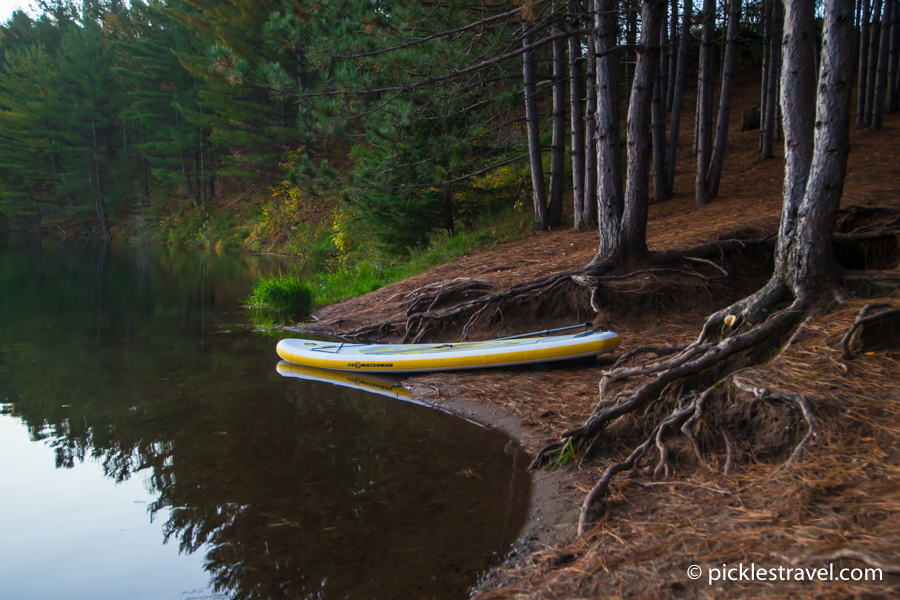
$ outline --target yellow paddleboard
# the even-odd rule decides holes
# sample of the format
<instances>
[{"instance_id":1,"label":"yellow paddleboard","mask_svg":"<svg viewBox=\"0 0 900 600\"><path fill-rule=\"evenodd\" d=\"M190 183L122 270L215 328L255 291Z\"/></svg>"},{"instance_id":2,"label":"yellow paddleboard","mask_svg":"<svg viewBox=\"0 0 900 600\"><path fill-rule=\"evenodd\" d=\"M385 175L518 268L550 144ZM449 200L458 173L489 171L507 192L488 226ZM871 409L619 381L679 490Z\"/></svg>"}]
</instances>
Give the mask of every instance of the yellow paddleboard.
<instances>
[{"instance_id":1,"label":"yellow paddleboard","mask_svg":"<svg viewBox=\"0 0 900 600\"><path fill-rule=\"evenodd\" d=\"M424 372L534 364L591 356L614 350L620 345L620 337L612 332L596 332L587 331L579 334L542 337L529 337L478 342L434 344L386 345L376 344L351 344L300 339L284 339L279 342L276 349L279 356L286 361L300 365L343 371L366 372Z\"/></svg>"}]
</instances>

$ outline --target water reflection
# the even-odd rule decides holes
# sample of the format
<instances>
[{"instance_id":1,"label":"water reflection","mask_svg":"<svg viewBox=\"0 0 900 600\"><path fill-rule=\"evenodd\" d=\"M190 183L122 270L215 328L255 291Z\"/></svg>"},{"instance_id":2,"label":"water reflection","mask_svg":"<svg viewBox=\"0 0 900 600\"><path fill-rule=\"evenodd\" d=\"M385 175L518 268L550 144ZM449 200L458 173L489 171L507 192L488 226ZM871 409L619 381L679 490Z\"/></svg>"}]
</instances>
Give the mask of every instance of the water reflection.
<instances>
[{"instance_id":1,"label":"water reflection","mask_svg":"<svg viewBox=\"0 0 900 600\"><path fill-rule=\"evenodd\" d=\"M236 599L460 597L495 553L502 555L523 521L530 487L523 454L506 437L430 409L360 391L380 386L358 381L344 388L294 372L289 379L275 373L273 343L253 334L240 312L240 302L257 276L286 267L270 260L161 249L77 250L38 247L0 250L0 399L5 409L27 426L32 440L52 445L59 470L95 461L106 478L121 482L143 478L154 499L147 508L161 539L178 546L185 558L202 554L213 590ZM35 555L31 572L0 572L2 580L46 577L53 567ZM32 531L42 523L14 521L3 526ZM123 565L107 564L102 576L116 579Z\"/></svg>"}]
</instances>

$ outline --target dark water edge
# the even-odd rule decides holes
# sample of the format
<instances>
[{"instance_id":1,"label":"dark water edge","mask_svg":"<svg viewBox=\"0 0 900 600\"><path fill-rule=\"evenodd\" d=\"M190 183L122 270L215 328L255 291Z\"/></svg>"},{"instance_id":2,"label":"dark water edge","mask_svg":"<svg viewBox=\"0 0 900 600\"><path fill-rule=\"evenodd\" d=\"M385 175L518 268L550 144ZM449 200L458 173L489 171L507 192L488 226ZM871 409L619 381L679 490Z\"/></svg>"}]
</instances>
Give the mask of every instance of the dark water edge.
<instances>
[{"instance_id":1,"label":"dark water edge","mask_svg":"<svg viewBox=\"0 0 900 600\"><path fill-rule=\"evenodd\" d=\"M259 276L298 268L280 259L153 247L79 248L46 245L0 246L0 409L0 437L0 577L10 598L455 598L463 597L482 571L506 552L524 522L531 487L525 454L506 436L429 408L352 389L282 377L275 372L274 339L256 333L240 303Z\"/></svg>"}]
</instances>

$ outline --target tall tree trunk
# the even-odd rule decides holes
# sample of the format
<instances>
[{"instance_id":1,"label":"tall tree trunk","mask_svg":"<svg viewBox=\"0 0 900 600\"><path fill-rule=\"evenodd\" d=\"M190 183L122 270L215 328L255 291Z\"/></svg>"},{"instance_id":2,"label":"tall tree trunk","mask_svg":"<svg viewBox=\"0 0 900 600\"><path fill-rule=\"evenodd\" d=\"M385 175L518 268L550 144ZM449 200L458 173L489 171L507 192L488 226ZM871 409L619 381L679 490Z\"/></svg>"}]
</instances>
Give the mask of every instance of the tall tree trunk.
<instances>
[{"instance_id":1,"label":"tall tree trunk","mask_svg":"<svg viewBox=\"0 0 900 600\"><path fill-rule=\"evenodd\" d=\"M759 151L761 154L764 150L764 142L766 129L767 113L769 109L768 102L769 72L771 65L771 46L772 24L773 0L764 0L765 6L763 13L764 25L764 33L763 37L764 53L761 83L760 116Z\"/></svg>"},{"instance_id":2,"label":"tall tree trunk","mask_svg":"<svg viewBox=\"0 0 900 600\"><path fill-rule=\"evenodd\" d=\"M892 18L891 27L891 38L890 61L888 77L888 113L891 114L900 110L900 88L898 88L898 71L900 71L900 0L893 0Z\"/></svg>"},{"instance_id":3,"label":"tall tree trunk","mask_svg":"<svg viewBox=\"0 0 900 600\"><path fill-rule=\"evenodd\" d=\"M553 41L552 48L553 52L552 73L553 78L552 99L553 118L551 160L550 191L548 209L548 226L553 227L560 227L562 220L563 198L564 193L565 143L566 124L565 119L565 89L566 85L565 52L565 41L561 38ZM559 22L563 17L564 10L560 10L560 2L554 3L555 21L551 29L553 35L561 33Z\"/></svg>"},{"instance_id":4,"label":"tall tree trunk","mask_svg":"<svg viewBox=\"0 0 900 600\"><path fill-rule=\"evenodd\" d=\"M668 84L667 88L665 109L667 114L672 111L674 98L678 64L678 43L677 45L679 26L678 15L679 5L678 0L671 0L670 31L668 49L668 65L665 66L668 70L667 80Z\"/></svg>"},{"instance_id":5,"label":"tall tree trunk","mask_svg":"<svg viewBox=\"0 0 900 600\"><path fill-rule=\"evenodd\" d=\"M870 6L871 0L862 0L862 6L860 19L860 33L859 53L857 107L857 113L856 120L857 126L861 126L865 124L865 102L867 86L869 42L870 30Z\"/></svg>"},{"instance_id":6,"label":"tall tree trunk","mask_svg":"<svg viewBox=\"0 0 900 600\"><path fill-rule=\"evenodd\" d=\"M785 169L783 194L782 233L790 230L795 224L798 209L803 198L813 153L815 121L815 101L814 48L811 42L815 31L814 4L795 0L785 3L785 20L782 67L782 104L784 108L785 148Z\"/></svg>"},{"instance_id":7,"label":"tall tree trunk","mask_svg":"<svg viewBox=\"0 0 900 600\"><path fill-rule=\"evenodd\" d=\"M620 257L627 262L644 258L647 253L646 234L649 205L649 177L651 150L648 136L651 117L651 104L654 81L658 67L660 50L659 45L661 24L666 4L665 0L644 0L642 11L641 43L642 51L638 56L632 88L627 123L627 151L628 157L625 205L620 232Z\"/></svg>"},{"instance_id":8,"label":"tall tree trunk","mask_svg":"<svg viewBox=\"0 0 900 600\"><path fill-rule=\"evenodd\" d=\"M887 88L888 76L888 62L890 58L891 25L893 20L892 13L894 2L890 0L884 0L881 32L875 90L875 95L871 127L874 131L882 129L882 119Z\"/></svg>"},{"instance_id":9,"label":"tall tree trunk","mask_svg":"<svg viewBox=\"0 0 900 600\"><path fill-rule=\"evenodd\" d=\"M620 121L618 67L618 53L612 50L617 47L618 29L618 0L597 0L595 46L598 55L596 69L596 90L597 106L595 114L598 168L598 217L599 241L597 258L605 258L612 255L618 248L618 238L619 224L623 211L622 176L620 141Z\"/></svg>"},{"instance_id":10,"label":"tall tree trunk","mask_svg":"<svg viewBox=\"0 0 900 600\"><path fill-rule=\"evenodd\" d=\"M533 49L523 53L523 68L524 96L526 112L526 124L529 147L529 153L535 222L541 230L546 230L548 226L548 216L540 141L540 134L538 121L537 98L535 67L535 53ZM527 30L522 40L525 47L533 46L534 41L533 32L530 31L530 25L526 23L523 27Z\"/></svg>"},{"instance_id":11,"label":"tall tree trunk","mask_svg":"<svg viewBox=\"0 0 900 600\"><path fill-rule=\"evenodd\" d=\"M663 59L663 50L667 42L667 30L665 20L663 20L663 25L660 29L661 37L660 42L661 52L653 89L651 126L652 132L653 180L654 184L653 191L653 203L659 203L668 200L666 180L666 120L665 99L666 91L665 74L668 67L668 61Z\"/></svg>"},{"instance_id":12,"label":"tall tree trunk","mask_svg":"<svg viewBox=\"0 0 900 600\"><path fill-rule=\"evenodd\" d=\"M773 0L763 0L765 7L763 10L763 58L762 81L760 85L759 114L759 151L762 152L766 133L766 114L769 109L769 70L772 65L772 4Z\"/></svg>"},{"instance_id":13,"label":"tall tree trunk","mask_svg":"<svg viewBox=\"0 0 900 600\"><path fill-rule=\"evenodd\" d=\"M855 35L853 24L853 0L826 0L824 15L823 63L815 114L809 114L805 107L787 103L789 98L807 97L808 93L797 89L797 85L808 85L813 78L791 79L791 68L786 68L783 80L786 132L790 139L796 130L807 130L815 123L814 141L811 156L806 144L786 144L787 163L793 166L785 172L785 205L794 200L794 191L804 190L796 210L786 206L783 215L777 251L775 277L782 277L797 299L806 302L813 301L834 290L837 274L831 249L832 231L843 190L849 144L850 103ZM812 31L812 3L807 0L788 0L788 20L794 21L793 15L804 15L805 25L797 26L789 23L789 29ZM792 179L805 173L809 173L803 186ZM793 125L798 115L795 110L803 113L803 124ZM806 44L800 36L793 36L793 44ZM800 72L812 67L806 58L805 66L799 66Z\"/></svg>"},{"instance_id":14,"label":"tall tree trunk","mask_svg":"<svg viewBox=\"0 0 900 600\"><path fill-rule=\"evenodd\" d=\"M881 24L880 17L881 19L882 0L875 0L872 12L872 20L869 39L870 43L868 53L868 65L864 120L863 124L866 126L871 126L874 109L875 91L878 64Z\"/></svg>"},{"instance_id":15,"label":"tall tree trunk","mask_svg":"<svg viewBox=\"0 0 900 600\"><path fill-rule=\"evenodd\" d=\"M781 69L781 57L783 22L783 5L781 0L775 0L772 12L772 35L770 47L770 55L769 76L765 130L763 138L763 154L765 158L772 158L774 154L774 143L776 126L778 81Z\"/></svg>"},{"instance_id":16,"label":"tall tree trunk","mask_svg":"<svg viewBox=\"0 0 900 600\"><path fill-rule=\"evenodd\" d=\"M697 164L697 173L695 183L695 196L696 208L700 209L708 203L707 181L711 155L713 98L713 39L715 31L715 18L716 0L704 0L704 9L699 74L698 103L698 118L699 128L697 136L698 155Z\"/></svg>"},{"instance_id":17,"label":"tall tree trunk","mask_svg":"<svg viewBox=\"0 0 900 600\"><path fill-rule=\"evenodd\" d=\"M742 0L731 0L727 29L726 54L723 63L723 71L716 131L716 137L712 155L710 170L707 187L708 200L716 198L718 194L724 162L734 85L734 80L737 63L737 38L740 32Z\"/></svg>"},{"instance_id":18,"label":"tall tree trunk","mask_svg":"<svg viewBox=\"0 0 900 600\"><path fill-rule=\"evenodd\" d=\"M685 0L684 5L678 55L677 60L678 64L675 89L673 98L667 158L667 194L670 198L674 191L675 166L679 137L680 124L682 119L684 99L688 79L690 30L692 11L692 0Z\"/></svg>"},{"instance_id":19,"label":"tall tree trunk","mask_svg":"<svg viewBox=\"0 0 900 600\"><path fill-rule=\"evenodd\" d=\"M584 76L582 72L582 58L581 37L573 34L568 40L569 61L570 115L571 146L573 181L574 213L574 230L581 231L588 227L587 212L585 205L585 159ZM580 1L569 0L569 17L568 22L570 31L578 30L580 24L575 16L580 12Z\"/></svg>"},{"instance_id":20,"label":"tall tree trunk","mask_svg":"<svg viewBox=\"0 0 900 600\"><path fill-rule=\"evenodd\" d=\"M597 222L598 207L597 202L597 154L596 131L596 112L597 106L596 83L596 72L595 43L592 36L588 41L588 50L590 58L587 62L587 73L585 78L587 93L587 108L586 133L587 149L585 159L585 211L587 215L587 220L590 226L595 226ZM592 4L595 0L589 0Z\"/></svg>"},{"instance_id":21,"label":"tall tree trunk","mask_svg":"<svg viewBox=\"0 0 900 600\"><path fill-rule=\"evenodd\" d=\"M628 9L626 15L626 25L625 44L631 47L635 46L637 38L638 0L627 0ZM626 54L627 58L626 63L625 88L630 102L630 91L633 84L634 75L637 57L637 53L632 50L628 50ZM634 55L634 59L630 58Z\"/></svg>"},{"instance_id":22,"label":"tall tree trunk","mask_svg":"<svg viewBox=\"0 0 900 600\"><path fill-rule=\"evenodd\" d=\"M95 209L105 240L111 238L107 217L105 210L103 196L103 190L101 180L99 155L94 101L91 99L91 117L92 135L93 157L96 178Z\"/></svg>"},{"instance_id":23,"label":"tall tree trunk","mask_svg":"<svg viewBox=\"0 0 900 600\"><path fill-rule=\"evenodd\" d=\"M697 95L695 99L695 105L694 126L692 147L691 152L691 156L696 156L699 151L700 116L701 103L699 73L700 69L698 63L698 86Z\"/></svg>"}]
</instances>

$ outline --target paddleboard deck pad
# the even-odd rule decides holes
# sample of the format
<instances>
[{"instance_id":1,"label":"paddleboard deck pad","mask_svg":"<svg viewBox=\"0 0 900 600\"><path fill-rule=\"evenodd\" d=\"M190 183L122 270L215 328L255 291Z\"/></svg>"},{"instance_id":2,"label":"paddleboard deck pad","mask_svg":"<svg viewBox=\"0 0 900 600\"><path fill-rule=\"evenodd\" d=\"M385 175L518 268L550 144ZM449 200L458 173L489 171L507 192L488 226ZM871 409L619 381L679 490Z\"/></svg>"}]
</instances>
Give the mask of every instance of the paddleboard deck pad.
<instances>
[{"instance_id":1,"label":"paddleboard deck pad","mask_svg":"<svg viewBox=\"0 0 900 600\"><path fill-rule=\"evenodd\" d=\"M579 334L541 337L531 337L457 343L392 345L370 344L352 344L301 339L284 339L277 344L276 351L281 358L288 362L306 366L343 371L362 372L430 372L533 364L593 356L613 350L620 345L620 337L612 332L595 332L587 331Z\"/></svg>"}]
</instances>

